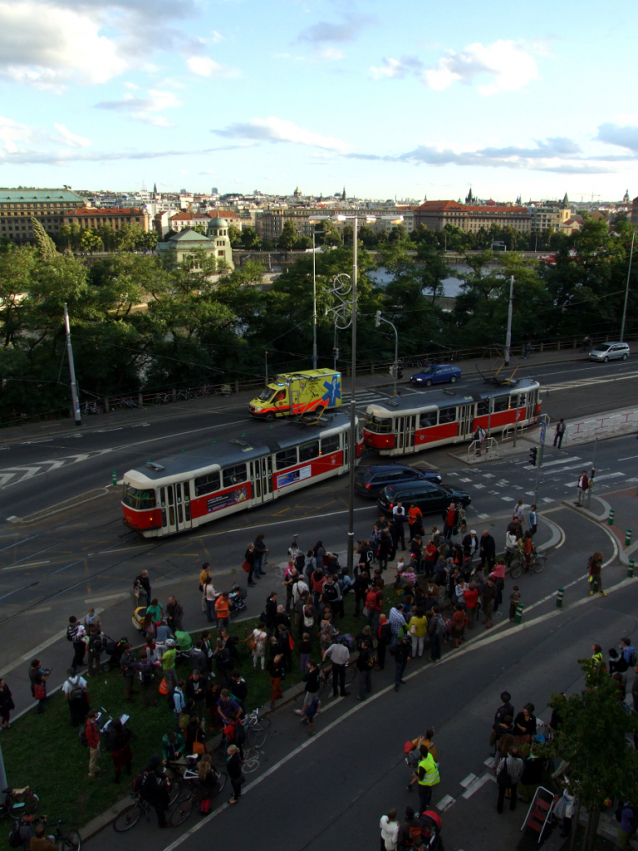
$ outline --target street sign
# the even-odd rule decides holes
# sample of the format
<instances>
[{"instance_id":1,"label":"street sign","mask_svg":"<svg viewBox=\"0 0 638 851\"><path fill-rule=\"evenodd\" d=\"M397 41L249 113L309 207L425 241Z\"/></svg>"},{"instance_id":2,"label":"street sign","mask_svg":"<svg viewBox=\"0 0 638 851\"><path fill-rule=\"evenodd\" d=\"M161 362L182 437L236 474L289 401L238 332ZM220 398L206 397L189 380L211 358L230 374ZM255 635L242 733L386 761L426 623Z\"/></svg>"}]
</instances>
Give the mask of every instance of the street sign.
<instances>
[{"instance_id":1,"label":"street sign","mask_svg":"<svg viewBox=\"0 0 638 851\"><path fill-rule=\"evenodd\" d=\"M541 424L539 439L541 446L544 446L546 438L546 423L544 420Z\"/></svg>"}]
</instances>

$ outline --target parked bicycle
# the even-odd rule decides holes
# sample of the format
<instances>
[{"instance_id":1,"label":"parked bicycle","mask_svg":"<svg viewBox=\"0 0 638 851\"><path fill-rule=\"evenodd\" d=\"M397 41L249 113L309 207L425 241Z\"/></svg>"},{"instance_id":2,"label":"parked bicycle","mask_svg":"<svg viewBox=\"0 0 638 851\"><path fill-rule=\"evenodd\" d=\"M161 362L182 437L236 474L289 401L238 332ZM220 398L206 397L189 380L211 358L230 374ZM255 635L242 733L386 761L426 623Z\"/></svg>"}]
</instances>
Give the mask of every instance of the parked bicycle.
<instances>
[{"instance_id":1,"label":"parked bicycle","mask_svg":"<svg viewBox=\"0 0 638 851\"><path fill-rule=\"evenodd\" d=\"M180 797L172 811L170 820L171 826L178 826L188 819L194 807L200 804L203 798L216 798L225 787L228 779L226 772L215 772L215 780L212 786L204 788L200 781L196 770L187 769L184 774L184 781L187 786L187 791Z\"/></svg>"},{"instance_id":2,"label":"parked bicycle","mask_svg":"<svg viewBox=\"0 0 638 851\"><path fill-rule=\"evenodd\" d=\"M154 808L150 803L142 798L139 793L134 793L130 796L134 799L134 802L123 810L118 816L113 823L113 827L116 832L124 832L129 830L134 827L144 814L146 820L150 822ZM169 783L169 808L174 804L182 791L182 784L179 779L173 778Z\"/></svg>"},{"instance_id":3,"label":"parked bicycle","mask_svg":"<svg viewBox=\"0 0 638 851\"><path fill-rule=\"evenodd\" d=\"M81 845L81 837L79 831L73 828L64 831L61 827L64 823L62 820L60 820L51 825L54 829L53 835L55 844L57 844L60 851L80 851ZM48 824L46 819L42 819L40 823Z\"/></svg>"},{"instance_id":4,"label":"parked bicycle","mask_svg":"<svg viewBox=\"0 0 638 851\"><path fill-rule=\"evenodd\" d=\"M18 819L24 815L36 813L39 803L39 798L28 786L18 789L9 786L1 791L5 794L5 800L0 806L0 815L7 815L14 819Z\"/></svg>"},{"instance_id":5,"label":"parked bicycle","mask_svg":"<svg viewBox=\"0 0 638 851\"><path fill-rule=\"evenodd\" d=\"M522 552L517 552L511 562L508 571L513 580L518 577L524 572L530 572L539 573L543 571L547 562L547 555L544 553L532 552L530 555L530 562L529 567L526 565L525 556Z\"/></svg>"},{"instance_id":6,"label":"parked bicycle","mask_svg":"<svg viewBox=\"0 0 638 851\"><path fill-rule=\"evenodd\" d=\"M248 748L260 748L264 745L267 735L267 731L271 725L271 719L265 716L261 717L258 709L256 709L242 718L242 724L246 732L246 743Z\"/></svg>"},{"instance_id":7,"label":"parked bicycle","mask_svg":"<svg viewBox=\"0 0 638 851\"><path fill-rule=\"evenodd\" d=\"M81 415L86 416L92 414L103 414L103 408L95 403L91 403L85 402L81 407Z\"/></svg>"}]
</instances>

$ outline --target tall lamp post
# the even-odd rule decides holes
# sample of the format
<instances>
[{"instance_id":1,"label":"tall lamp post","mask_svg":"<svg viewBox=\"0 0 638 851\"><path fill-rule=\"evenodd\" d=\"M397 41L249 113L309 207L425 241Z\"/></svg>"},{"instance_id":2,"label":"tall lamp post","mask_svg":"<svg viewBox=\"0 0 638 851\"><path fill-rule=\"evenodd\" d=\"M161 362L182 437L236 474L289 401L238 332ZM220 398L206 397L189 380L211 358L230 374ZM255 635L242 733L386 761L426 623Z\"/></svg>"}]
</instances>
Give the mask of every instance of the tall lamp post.
<instances>
[{"instance_id":1,"label":"tall lamp post","mask_svg":"<svg viewBox=\"0 0 638 851\"><path fill-rule=\"evenodd\" d=\"M313 340L312 361L313 369L316 370L318 366L317 345L317 299L316 276L316 229L313 220L310 220L313 226L312 231L313 253L313 269L312 273L313 277Z\"/></svg>"},{"instance_id":2,"label":"tall lamp post","mask_svg":"<svg viewBox=\"0 0 638 851\"><path fill-rule=\"evenodd\" d=\"M623 311L620 334L620 342L624 342L624 335L628 302L629 289L631 272L636 231L634 231L632 235L629 263Z\"/></svg>"},{"instance_id":3,"label":"tall lamp post","mask_svg":"<svg viewBox=\"0 0 638 851\"><path fill-rule=\"evenodd\" d=\"M390 325L393 329L395 336L395 355L393 367L393 396L397 397L398 357L398 332L396 327L393 323L382 316L382 311L376 310L375 327L379 327L381 322L384 322Z\"/></svg>"}]
</instances>

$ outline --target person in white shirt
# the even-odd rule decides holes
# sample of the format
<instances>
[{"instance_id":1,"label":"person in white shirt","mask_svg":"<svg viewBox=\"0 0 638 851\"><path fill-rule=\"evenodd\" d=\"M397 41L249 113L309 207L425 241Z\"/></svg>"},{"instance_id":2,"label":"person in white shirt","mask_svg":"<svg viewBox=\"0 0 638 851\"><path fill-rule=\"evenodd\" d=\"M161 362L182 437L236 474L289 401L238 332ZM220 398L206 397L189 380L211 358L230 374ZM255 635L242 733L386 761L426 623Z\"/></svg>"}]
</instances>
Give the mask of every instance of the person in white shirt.
<instances>
[{"instance_id":1,"label":"person in white shirt","mask_svg":"<svg viewBox=\"0 0 638 851\"><path fill-rule=\"evenodd\" d=\"M381 848L387 851L396 851L399 831L399 824L397 820L397 814L396 809L390 809L387 814L381 817L379 826L381 833Z\"/></svg>"},{"instance_id":2,"label":"person in white shirt","mask_svg":"<svg viewBox=\"0 0 638 851\"><path fill-rule=\"evenodd\" d=\"M521 523L521 527L524 522L524 503L523 499L519 499L513 511L513 519Z\"/></svg>"},{"instance_id":3,"label":"person in white shirt","mask_svg":"<svg viewBox=\"0 0 638 851\"><path fill-rule=\"evenodd\" d=\"M343 697L349 695L345 688L345 670L350 658L350 651L344 644L332 643L323 654L323 661L330 659L332 664L333 699L339 695Z\"/></svg>"},{"instance_id":4,"label":"person in white shirt","mask_svg":"<svg viewBox=\"0 0 638 851\"><path fill-rule=\"evenodd\" d=\"M518 540L516 534L512 531L506 532L505 547L505 563L509 566L518 547Z\"/></svg>"},{"instance_id":5,"label":"person in white shirt","mask_svg":"<svg viewBox=\"0 0 638 851\"><path fill-rule=\"evenodd\" d=\"M87 685L87 681L78 674L74 673L73 668L67 670L68 678L64 683L62 687L62 691L65 695L68 703L71 717L71 726L76 727L83 723L88 712L89 706L86 691Z\"/></svg>"},{"instance_id":6,"label":"person in white shirt","mask_svg":"<svg viewBox=\"0 0 638 851\"><path fill-rule=\"evenodd\" d=\"M256 668L258 659L261 659L261 666L262 672L265 668L265 649L267 637L267 633L259 624L252 632L249 640L251 643L251 648L253 663L253 667Z\"/></svg>"}]
</instances>

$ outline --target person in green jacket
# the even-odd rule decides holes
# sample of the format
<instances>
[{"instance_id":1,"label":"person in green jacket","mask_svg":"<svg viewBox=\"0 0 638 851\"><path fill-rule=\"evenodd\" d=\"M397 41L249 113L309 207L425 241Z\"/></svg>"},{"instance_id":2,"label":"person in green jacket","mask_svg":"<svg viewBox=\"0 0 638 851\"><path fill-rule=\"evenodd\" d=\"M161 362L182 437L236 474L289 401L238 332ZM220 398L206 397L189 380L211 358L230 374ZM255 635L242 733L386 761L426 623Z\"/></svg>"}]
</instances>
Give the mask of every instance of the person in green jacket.
<instances>
[{"instance_id":1,"label":"person in green jacket","mask_svg":"<svg viewBox=\"0 0 638 851\"><path fill-rule=\"evenodd\" d=\"M170 730L163 736L162 743L162 754L164 759L168 762L174 762L179 760L184 756L185 748L185 740L181 733Z\"/></svg>"},{"instance_id":2,"label":"person in green jacket","mask_svg":"<svg viewBox=\"0 0 638 851\"><path fill-rule=\"evenodd\" d=\"M428 809L430 805L432 794L432 788L440 782L439 767L433 756L425 745L421 745L420 750L422 758L419 762L416 777L418 781L419 801L421 813Z\"/></svg>"},{"instance_id":3,"label":"person in green jacket","mask_svg":"<svg viewBox=\"0 0 638 851\"><path fill-rule=\"evenodd\" d=\"M174 689L177 685L178 679L175 671L177 648L176 643L174 639L167 639L166 644L166 649L162 657L161 664L164 677L170 690Z\"/></svg>"}]
</instances>

